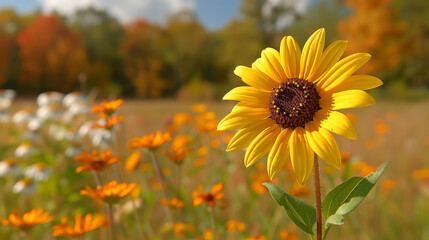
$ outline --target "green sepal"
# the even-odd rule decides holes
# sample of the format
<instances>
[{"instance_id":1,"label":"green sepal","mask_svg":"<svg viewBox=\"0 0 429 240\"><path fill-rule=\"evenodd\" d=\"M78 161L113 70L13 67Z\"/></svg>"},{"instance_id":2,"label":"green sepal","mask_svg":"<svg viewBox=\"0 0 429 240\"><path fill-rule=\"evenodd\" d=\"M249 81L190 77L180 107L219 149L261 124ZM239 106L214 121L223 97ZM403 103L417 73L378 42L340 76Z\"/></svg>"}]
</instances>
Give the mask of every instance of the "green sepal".
<instances>
[{"instance_id":1,"label":"green sepal","mask_svg":"<svg viewBox=\"0 0 429 240\"><path fill-rule=\"evenodd\" d=\"M326 195L322 202L322 213L325 219L328 219L325 223L325 228L328 228L330 224L341 225L343 224L343 216L349 213L357 207L363 200L374 186L381 175L390 162L386 162L379 167L376 172L370 174L365 177L353 177L344 182L333 189Z\"/></svg>"},{"instance_id":2,"label":"green sepal","mask_svg":"<svg viewBox=\"0 0 429 240\"><path fill-rule=\"evenodd\" d=\"M299 227L304 231L309 234L313 235L313 229L312 231L313 226L316 221L316 209L304 201L300 199L286 193L272 183L263 183L269 190L271 195L278 205L282 206L285 210L290 219Z\"/></svg>"}]
</instances>

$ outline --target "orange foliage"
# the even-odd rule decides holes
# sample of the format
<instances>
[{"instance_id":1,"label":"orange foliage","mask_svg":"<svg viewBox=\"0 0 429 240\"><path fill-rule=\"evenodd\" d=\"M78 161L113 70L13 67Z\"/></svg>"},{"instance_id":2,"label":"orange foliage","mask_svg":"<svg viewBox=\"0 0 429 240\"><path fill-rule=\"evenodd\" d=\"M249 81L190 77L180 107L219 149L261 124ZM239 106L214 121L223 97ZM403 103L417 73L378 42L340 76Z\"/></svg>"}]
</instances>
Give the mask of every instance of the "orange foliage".
<instances>
[{"instance_id":1,"label":"orange foliage","mask_svg":"<svg viewBox=\"0 0 429 240\"><path fill-rule=\"evenodd\" d=\"M121 49L125 53L124 66L126 76L131 79L131 83L135 88L136 95L139 97L159 97L162 95L162 91L166 86L165 81L160 75L163 65L163 60L152 53L152 45L155 41L159 41L159 34L155 34L160 31L155 27L150 25L142 20L139 19L124 27L125 31L124 39L121 45Z\"/></svg>"},{"instance_id":2,"label":"orange foliage","mask_svg":"<svg viewBox=\"0 0 429 240\"><path fill-rule=\"evenodd\" d=\"M395 13L391 6L391 0L345 0L347 6L354 10L349 16L341 20L338 24L339 33L348 39L352 39L348 45L345 55L357 52L367 52L372 55L372 59L365 66L361 68L360 73L373 73L385 69L390 69L395 67L400 63L402 54L407 49L407 43L403 40L407 29L405 22L395 21Z\"/></svg>"},{"instance_id":3,"label":"orange foliage","mask_svg":"<svg viewBox=\"0 0 429 240\"><path fill-rule=\"evenodd\" d=\"M21 84L29 84L30 86L37 87L44 89L68 90L77 82L79 74L85 71L86 61L86 54L84 45L80 36L72 32L65 26L61 22L57 17L51 16L40 16L18 35L17 42L20 47L20 51L22 62L22 70L20 74L19 80Z\"/></svg>"}]
</instances>

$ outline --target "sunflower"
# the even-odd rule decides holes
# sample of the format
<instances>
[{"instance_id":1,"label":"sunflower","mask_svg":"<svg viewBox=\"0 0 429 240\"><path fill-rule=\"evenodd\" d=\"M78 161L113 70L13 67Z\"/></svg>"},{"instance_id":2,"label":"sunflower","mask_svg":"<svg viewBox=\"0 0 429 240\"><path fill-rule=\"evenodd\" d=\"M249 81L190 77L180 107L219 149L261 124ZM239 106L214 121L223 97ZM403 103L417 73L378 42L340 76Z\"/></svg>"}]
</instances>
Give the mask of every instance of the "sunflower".
<instances>
[{"instance_id":1,"label":"sunflower","mask_svg":"<svg viewBox=\"0 0 429 240\"><path fill-rule=\"evenodd\" d=\"M340 168L341 160L339 148L331 132L352 139L356 139L356 134L354 126L351 120L336 110L367 106L375 103L374 99L363 90L371 89L382 85L382 81L375 77L367 75L352 75L370 59L370 55L365 53L359 53L351 55L340 60L347 46L347 41L335 41L324 50L325 38L325 29L319 29L307 40L302 51L295 40L289 36L282 38L280 52L270 48L263 50L261 56L252 64L252 68L238 66L233 72L250 86L242 86L234 88L223 97L224 100L233 100L238 102L229 114L217 125L220 131L240 129L231 140L228 145L227 151L237 150L247 148L244 161L247 168L268 153L267 170L271 180L281 170L289 156L298 182L302 184L306 182L312 171L315 153L326 162L336 168Z\"/></svg>"}]
</instances>

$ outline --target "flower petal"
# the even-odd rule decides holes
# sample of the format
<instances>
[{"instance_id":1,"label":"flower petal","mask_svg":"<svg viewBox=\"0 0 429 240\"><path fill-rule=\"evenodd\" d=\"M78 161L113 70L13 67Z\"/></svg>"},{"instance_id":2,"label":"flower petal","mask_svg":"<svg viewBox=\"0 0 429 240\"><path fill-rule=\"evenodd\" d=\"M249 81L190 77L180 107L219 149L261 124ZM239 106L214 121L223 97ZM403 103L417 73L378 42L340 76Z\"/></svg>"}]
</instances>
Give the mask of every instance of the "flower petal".
<instances>
[{"instance_id":1,"label":"flower petal","mask_svg":"<svg viewBox=\"0 0 429 240\"><path fill-rule=\"evenodd\" d=\"M315 113L314 120L322 127L332 132L345 137L352 139L356 139L357 137L356 131L354 126L351 120L345 115L339 112L323 109Z\"/></svg>"},{"instance_id":2,"label":"flower petal","mask_svg":"<svg viewBox=\"0 0 429 240\"><path fill-rule=\"evenodd\" d=\"M299 77L311 81L315 81L317 78L308 78L315 72L319 66L321 62L325 41L325 31L323 27L314 33L307 41L304 46L302 53L300 64L300 72Z\"/></svg>"},{"instance_id":3,"label":"flower petal","mask_svg":"<svg viewBox=\"0 0 429 240\"><path fill-rule=\"evenodd\" d=\"M267 169L270 179L273 179L279 172L283 167L287 160L289 156L289 139L291 135L292 131L292 130L288 128L281 131L276 140L268 156L267 165Z\"/></svg>"},{"instance_id":4,"label":"flower petal","mask_svg":"<svg viewBox=\"0 0 429 240\"><path fill-rule=\"evenodd\" d=\"M248 124L252 122L257 122L265 119L270 116L270 112L266 109L260 108L251 108L238 106L235 106L231 113L224 117L219 123L217 129L220 131L232 130L241 128Z\"/></svg>"},{"instance_id":5,"label":"flower petal","mask_svg":"<svg viewBox=\"0 0 429 240\"><path fill-rule=\"evenodd\" d=\"M313 151L307 141L305 137L305 131L302 127L297 127L292 133L290 137L289 143L289 147L292 166L296 177L297 182L300 184L305 184L311 174L314 162L314 155Z\"/></svg>"},{"instance_id":6,"label":"flower petal","mask_svg":"<svg viewBox=\"0 0 429 240\"><path fill-rule=\"evenodd\" d=\"M275 124L276 125L272 125L264 130L252 141L247 149L245 156L245 166L248 167L264 156L272 147L277 137L281 130L281 128L279 125Z\"/></svg>"},{"instance_id":7,"label":"flower petal","mask_svg":"<svg viewBox=\"0 0 429 240\"><path fill-rule=\"evenodd\" d=\"M261 91L254 88L252 87L244 86L242 87L238 87L234 88L227 93L223 98L223 100L243 101L244 102L254 103L258 105L265 106L268 108L269 102L270 92Z\"/></svg>"},{"instance_id":8,"label":"flower petal","mask_svg":"<svg viewBox=\"0 0 429 240\"><path fill-rule=\"evenodd\" d=\"M328 91L337 86L338 86L348 78L366 63L370 59L371 55L364 53L356 53L345 58L339 61L320 78L320 82L317 85L318 89L324 91Z\"/></svg>"},{"instance_id":9,"label":"flower petal","mask_svg":"<svg viewBox=\"0 0 429 240\"><path fill-rule=\"evenodd\" d=\"M254 124L248 124L250 125L244 127L234 135L230 141L229 140L228 146L226 151L233 151L246 148L253 141L255 137L261 133L262 131L275 123L271 118L268 118Z\"/></svg>"},{"instance_id":10,"label":"flower petal","mask_svg":"<svg viewBox=\"0 0 429 240\"><path fill-rule=\"evenodd\" d=\"M375 88L382 85L383 83L381 80L376 77L368 75L353 75L348 78L335 87L333 87L330 91L329 89L329 93L338 92L355 89L362 90L366 90Z\"/></svg>"},{"instance_id":11,"label":"flower petal","mask_svg":"<svg viewBox=\"0 0 429 240\"><path fill-rule=\"evenodd\" d=\"M364 91L360 90L348 90L342 92L334 93L329 95L321 96L319 103L323 110L324 109L337 110L344 109L360 107L368 106L374 104L375 104L375 100L369 94Z\"/></svg>"},{"instance_id":12,"label":"flower petal","mask_svg":"<svg viewBox=\"0 0 429 240\"><path fill-rule=\"evenodd\" d=\"M341 164L341 160L340 153L338 146L334 138L331 133L327 130L318 126L318 125L313 122L306 125L306 138L309 144L315 153L326 162L332 166L340 169Z\"/></svg>"},{"instance_id":13,"label":"flower petal","mask_svg":"<svg viewBox=\"0 0 429 240\"><path fill-rule=\"evenodd\" d=\"M301 50L299 46L292 36L287 36L282 39L280 47L280 61L283 66L285 73L288 78L294 78L298 77L300 69Z\"/></svg>"},{"instance_id":14,"label":"flower petal","mask_svg":"<svg viewBox=\"0 0 429 240\"><path fill-rule=\"evenodd\" d=\"M338 40L329 45L324 52L323 52L321 61L317 71L314 71L312 76L308 77L312 79L314 78L318 78L321 76L333 66L337 63L343 54L347 46L347 41L342 40Z\"/></svg>"},{"instance_id":15,"label":"flower petal","mask_svg":"<svg viewBox=\"0 0 429 240\"><path fill-rule=\"evenodd\" d=\"M271 48L266 48L266 49L262 51L261 56L262 57L257 59L252 66L252 68L259 70L279 83L287 79L282 66L280 62L280 58L279 54L275 49Z\"/></svg>"},{"instance_id":16,"label":"flower petal","mask_svg":"<svg viewBox=\"0 0 429 240\"><path fill-rule=\"evenodd\" d=\"M241 77L242 81L251 86L256 88L257 89L261 90L270 91L279 84L278 83L278 82L268 76L264 73L258 70L251 68L243 66L237 66L233 73L240 77Z\"/></svg>"}]
</instances>

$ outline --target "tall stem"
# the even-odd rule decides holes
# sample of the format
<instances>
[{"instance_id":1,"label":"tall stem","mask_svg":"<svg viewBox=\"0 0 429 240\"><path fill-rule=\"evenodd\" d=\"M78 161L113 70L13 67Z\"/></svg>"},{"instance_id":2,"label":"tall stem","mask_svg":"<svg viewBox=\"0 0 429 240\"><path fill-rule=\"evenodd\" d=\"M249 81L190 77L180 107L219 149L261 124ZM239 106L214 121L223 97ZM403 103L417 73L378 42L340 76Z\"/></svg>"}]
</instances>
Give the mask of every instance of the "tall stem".
<instances>
[{"instance_id":1,"label":"tall stem","mask_svg":"<svg viewBox=\"0 0 429 240\"><path fill-rule=\"evenodd\" d=\"M101 181L100 177L98 173L94 171L92 171L94 177L97 187L100 186L101 188Z\"/></svg>"},{"instance_id":2,"label":"tall stem","mask_svg":"<svg viewBox=\"0 0 429 240\"><path fill-rule=\"evenodd\" d=\"M321 202L321 189L320 185L319 166L318 157L315 153L314 156L314 187L315 191L316 207L317 230L317 240L322 240L322 221Z\"/></svg>"},{"instance_id":3,"label":"tall stem","mask_svg":"<svg viewBox=\"0 0 429 240\"><path fill-rule=\"evenodd\" d=\"M214 209L214 207L210 206L208 208L209 213L210 213L212 229L213 231L213 239L216 240L217 240L217 236L216 223Z\"/></svg>"},{"instance_id":4,"label":"tall stem","mask_svg":"<svg viewBox=\"0 0 429 240\"><path fill-rule=\"evenodd\" d=\"M114 231L113 222L112 205L113 204L107 203L106 202L106 207L108 218L108 222L109 238L110 240L114 240L115 239L115 235Z\"/></svg>"},{"instance_id":5,"label":"tall stem","mask_svg":"<svg viewBox=\"0 0 429 240\"><path fill-rule=\"evenodd\" d=\"M168 200L168 196L166 191L165 188L165 184L162 173L157 160L154 152L150 150L149 152L151 157L152 161L155 171L158 181L161 185L161 189L163 193L164 197L164 198ZM170 220L172 224L174 223L171 211L169 207L167 206L166 205L168 215Z\"/></svg>"}]
</instances>

